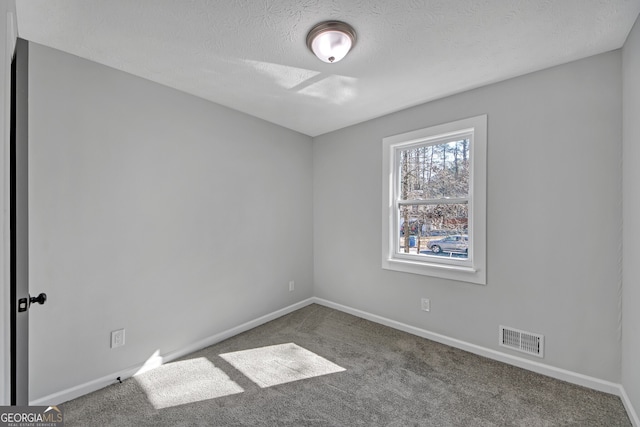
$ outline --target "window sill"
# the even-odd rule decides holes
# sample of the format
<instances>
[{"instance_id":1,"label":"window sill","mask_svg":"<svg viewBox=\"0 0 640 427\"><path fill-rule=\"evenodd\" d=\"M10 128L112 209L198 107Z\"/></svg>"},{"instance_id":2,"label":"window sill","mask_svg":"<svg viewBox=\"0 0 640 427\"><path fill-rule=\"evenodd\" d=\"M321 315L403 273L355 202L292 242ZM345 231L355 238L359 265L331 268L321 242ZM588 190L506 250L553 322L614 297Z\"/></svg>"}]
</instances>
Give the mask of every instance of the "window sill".
<instances>
[{"instance_id":1,"label":"window sill","mask_svg":"<svg viewBox=\"0 0 640 427\"><path fill-rule=\"evenodd\" d=\"M446 264L434 263L393 258L385 258L382 263L382 268L384 269L447 279L485 285L486 283L486 276L483 271L476 268L456 265Z\"/></svg>"}]
</instances>

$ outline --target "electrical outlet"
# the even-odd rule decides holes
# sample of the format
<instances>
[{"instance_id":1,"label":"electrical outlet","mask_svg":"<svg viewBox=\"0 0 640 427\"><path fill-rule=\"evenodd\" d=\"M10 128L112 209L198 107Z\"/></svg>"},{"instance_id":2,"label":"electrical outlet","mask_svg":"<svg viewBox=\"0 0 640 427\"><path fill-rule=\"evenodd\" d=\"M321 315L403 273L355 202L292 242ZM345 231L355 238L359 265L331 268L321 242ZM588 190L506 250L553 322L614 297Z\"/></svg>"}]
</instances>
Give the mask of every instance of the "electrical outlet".
<instances>
[{"instance_id":1,"label":"electrical outlet","mask_svg":"<svg viewBox=\"0 0 640 427\"><path fill-rule=\"evenodd\" d=\"M430 311L430 300L427 298L422 298L421 301L421 309L424 311Z\"/></svg>"},{"instance_id":2,"label":"electrical outlet","mask_svg":"<svg viewBox=\"0 0 640 427\"><path fill-rule=\"evenodd\" d=\"M292 279L289 283L289 291L294 291L295 287L295 283Z\"/></svg>"},{"instance_id":3,"label":"electrical outlet","mask_svg":"<svg viewBox=\"0 0 640 427\"><path fill-rule=\"evenodd\" d=\"M115 348L120 347L125 345L125 329L120 329L111 332L111 348Z\"/></svg>"}]
</instances>

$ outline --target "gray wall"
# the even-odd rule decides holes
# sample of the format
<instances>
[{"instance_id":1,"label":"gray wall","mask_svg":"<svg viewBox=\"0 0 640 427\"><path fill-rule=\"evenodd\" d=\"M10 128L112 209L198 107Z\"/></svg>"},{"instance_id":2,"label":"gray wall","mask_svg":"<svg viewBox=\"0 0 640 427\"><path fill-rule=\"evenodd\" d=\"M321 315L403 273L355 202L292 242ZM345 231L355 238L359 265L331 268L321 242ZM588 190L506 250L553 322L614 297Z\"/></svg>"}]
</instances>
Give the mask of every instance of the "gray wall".
<instances>
[{"instance_id":1,"label":"gray wall","mask_svg":"<svg viewBox=\"0 0 640 427\"><path fill-rule=\"evenodd\" d=\"M621 114L621 52L615 51L449 97L315 138L313 146L314 174L314 278L315 296L481 346L510 353L497 345L499 324L545 335L545 358L532 360L609 381L620 382L620 342L619 295L621 284ZM485 113L488 117L488 161L487 286L382 270L380 261L381 197L381 142L383 137ZM431 297L431 313L420 311L420 297Z\"/></svg>"},{"instance_id":2,"label":"gray wall","mask_svg":"<svg viewBox=\"0 0 640 427\"><path fill-rule=\"evenodd\" d=\"M623 243L624 250L623 269L623 298L622 383L636 411L640 411L640 311L637 306L640 299L640 248L638 244L640 239L640 171L638 164L640 160L640 81L640 17L627 40L623 52L623 207L624 236Z\"/></svg>"},{"instance_id":3,"label":"gray wall","mask_svg":"<svg viewBox=\"0 0 640 427\"><path fill-rule=\"evenodd\" d=\"M312 149L311 138L179 92L34 43L30 52L30 247L32 292L45 292L50 296L47 304L31 312L30 396L31 400L143 363L158 350L163 355L312 296ZM126 346L110 350L110 331L126 327ZM295 280L296 290L289 293L288 280Z\"/></svg>"}]
</instances>

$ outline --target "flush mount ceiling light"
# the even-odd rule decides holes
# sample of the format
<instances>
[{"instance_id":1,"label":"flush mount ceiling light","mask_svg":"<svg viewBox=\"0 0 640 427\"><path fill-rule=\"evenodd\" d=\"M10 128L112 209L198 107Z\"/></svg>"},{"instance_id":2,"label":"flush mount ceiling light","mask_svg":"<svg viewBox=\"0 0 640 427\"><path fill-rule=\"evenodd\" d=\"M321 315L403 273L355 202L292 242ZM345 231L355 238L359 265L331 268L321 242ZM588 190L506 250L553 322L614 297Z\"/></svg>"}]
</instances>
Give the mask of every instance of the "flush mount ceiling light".
<instances>
[{"instance_id":1,"label":"flush mount ceiling light","mask_svg":"<svg viewBox=\"0 0 640 427\"><path fill-rule=\"evenodd\" d=\"M318 24L311 29L307 36L307 46L318 58L324 62L329 63L337 62L344 58L356 42L356 34L354 29L348 24L338 21L326 21Z\"/></svg>"}]
</instances>

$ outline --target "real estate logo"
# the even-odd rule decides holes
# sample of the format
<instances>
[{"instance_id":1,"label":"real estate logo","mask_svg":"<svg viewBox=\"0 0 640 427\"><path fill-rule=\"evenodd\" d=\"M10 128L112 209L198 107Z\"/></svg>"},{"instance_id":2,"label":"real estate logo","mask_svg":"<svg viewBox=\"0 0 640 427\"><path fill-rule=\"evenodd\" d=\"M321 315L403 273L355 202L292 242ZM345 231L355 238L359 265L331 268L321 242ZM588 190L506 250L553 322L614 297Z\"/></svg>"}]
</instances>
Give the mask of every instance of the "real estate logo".
<instances>
[{"instance_id":1,"label":"real estate logo","mask_svg":"<svg viewBox=\"0 0 640 427\"><path fill-rule=\"evenodd\" d=\"M0 427L63 427L64 423L64 418L62 410L56 406L0 406Z\"/></svg>"}]
</instances>

